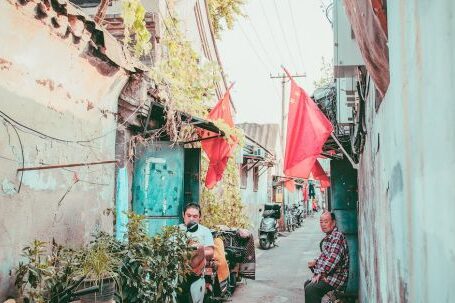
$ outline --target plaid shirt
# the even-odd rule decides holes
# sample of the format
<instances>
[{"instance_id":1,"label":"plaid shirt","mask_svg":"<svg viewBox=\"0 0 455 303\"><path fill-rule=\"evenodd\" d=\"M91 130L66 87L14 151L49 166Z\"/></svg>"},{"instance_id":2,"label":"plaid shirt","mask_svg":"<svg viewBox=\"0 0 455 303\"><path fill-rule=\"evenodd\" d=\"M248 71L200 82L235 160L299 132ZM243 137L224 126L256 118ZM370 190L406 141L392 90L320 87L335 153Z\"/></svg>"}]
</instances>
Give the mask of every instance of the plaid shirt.
<instances>
[{"instance_id":1,"label":"plaid shirt","mask_svg":"<svg viewBox=\"0 0 455 303\"><path fill-rule=\"evenodd\" d=\"M317 258L314 270L314 274L321 274L323 280L336 289L340 288L343 289L347 284L349 269L349 253L345 236L335 227L331 233L325 236L320 245L321 247L321 255Z\"/></svg>"}]
</instances>

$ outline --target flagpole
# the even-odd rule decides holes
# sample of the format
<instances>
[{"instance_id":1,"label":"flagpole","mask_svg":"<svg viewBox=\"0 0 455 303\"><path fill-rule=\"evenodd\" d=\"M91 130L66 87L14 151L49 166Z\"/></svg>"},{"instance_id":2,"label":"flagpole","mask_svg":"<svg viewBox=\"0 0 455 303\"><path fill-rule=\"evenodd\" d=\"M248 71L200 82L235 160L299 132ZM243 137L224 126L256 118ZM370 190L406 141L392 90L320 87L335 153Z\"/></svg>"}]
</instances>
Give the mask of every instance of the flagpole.
<instances>
[{"instance_id":1,"label":"flagpole","mask_svg":"<svg viewBox=\"0 0 455 303\"><path fill-rule=\"evenodd\" d=\"M336 137L332 131L331 136L337 144L340 147L344 154L348 159L352 165L354 169L359 169L358 164L356 164L347 152L339 141Z\"/></svg>"},{"instance_id":2,"label":"flagpole","mask_svg":"<svg viewBox=\"0 0 455 303\"><path fill-rule=\"evenodd\" d=\"M284 73L280 74L276 75L278 76L272 76L270 73L270 78L273 79L281 79L282 88L281 105L281 131L280 133L282 149L281 151L284 159L284 153L286 143L285 140L285 135L286 131L285 126L286 117L285 113L286 109L285 90L285 86L286 84L289 80L289 75L290 77L295 78L306 77L306 73L301 74L297 74L291 75ZM281 67L286 71L282 65Z\"/></svg>"}]
</instances>

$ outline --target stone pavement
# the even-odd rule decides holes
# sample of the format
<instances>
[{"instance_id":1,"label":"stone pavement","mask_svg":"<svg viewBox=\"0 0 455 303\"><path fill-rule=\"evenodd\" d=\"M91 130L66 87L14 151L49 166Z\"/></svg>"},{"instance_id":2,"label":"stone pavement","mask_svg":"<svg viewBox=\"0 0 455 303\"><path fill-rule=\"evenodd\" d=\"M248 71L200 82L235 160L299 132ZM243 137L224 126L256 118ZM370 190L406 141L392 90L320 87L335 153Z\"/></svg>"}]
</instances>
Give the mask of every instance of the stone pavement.
<instances>
[{"instance_id":1,"label":"stone pavement","mask_svg":"<svg viewBox=\"0 0 455 303\"><path fill-rule=\"evenodd\" d=\"M319 242L322 238L324 234L320 231L319 224L319 214L314 217L305 219L303 226L291 233L284 233L284 236L279 238L278 246L268 250L257 249L257 258L256 281L247 280L236 289L232 298L232 303L304 303L304 290L303 285L306 279L310 277L311 273L307 266L307 261L319 255Z\"/></svg>"}]
</instances>

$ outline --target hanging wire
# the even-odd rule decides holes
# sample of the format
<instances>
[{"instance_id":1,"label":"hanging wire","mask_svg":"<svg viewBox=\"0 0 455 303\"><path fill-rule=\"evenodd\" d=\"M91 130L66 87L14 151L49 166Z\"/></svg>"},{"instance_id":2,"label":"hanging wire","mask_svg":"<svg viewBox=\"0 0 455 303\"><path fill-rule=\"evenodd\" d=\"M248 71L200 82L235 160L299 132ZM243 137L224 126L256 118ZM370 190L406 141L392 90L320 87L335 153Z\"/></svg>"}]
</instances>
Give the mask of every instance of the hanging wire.
<instances>
[{"instance_id":1,"label":"hanging wire","mask_svg":"<svg viewBox=\"0 0 455 303\"><path fill-rule=\"evenodd\" d=\"M272 57L268 51L266 47L265 47L255 26L251 19L248 20L250 21L249 23L252 28L255 35L256 39L259 43L259 45L263 52L267 58L266 58L271 65L272 69L273 67L273 61Z\"/></svg>"},{"instance_id":2,"label":"hanging wire","mask_svg":"<svg viewBox=\"0 0 455 303\"><path fill-rule=\"evenodd\" d=\"M39 136L37 137L52 139L52 140L64 143L74 143L78 144L83 143L90 143L101 138L105 137L113 132L118 130L119 128L123 126L143 107L144 103L143 103L137 107L130 116L127 117L124 122L121 123L116 127L99 136L88 139L82 140L69 140L56 137L48 135L41 131L32 128L14 119L2 111L0 109L0 116L7 120L11 123L13 123L20 127L29 131L33 134ZM85 145L84 145L86 147L90 147Z\"/></svg>"},{"instance_id":3,"label":"hanging wire","mask_svg":"<svg viewBox=\"0 0 455 303\"><path fill-rule=\"evenodd\" d=\"M238 27L239 27L244 37L247 41L249 46L261 63L264 68L265 71L268 72L268 67L266 62L259 53L254 45L254 44L248 36L245 31L240 22Z\"/></svg>"},{"instance_id":4,"label":"hanging wire","mask_svg":"<svg viewBox=\"0 0 455 303\"><path fill-rule=\"evenodd\" d=\"M283 24L281 20L281 18L278 11L279 11L276 1L276 0L273 1L275 8L275 12L278 20L279 26L285 42L288 53L290 56L291 61L292 59L292 64L294 64L298 61L295 61L293 55L291 51L290 45L288 41L286 36L286 32L284 30Z\"/></svg>"},{"instance_id":5,"label":"hanging wire","mask_svg":"<svg viewBox=\"0 0 455 303\"><path fill-rule=\"evenodd\" d=\"M240 23L239 22L239 27L242 33L247 41L249 46L253 52L257 57L261 63L263 68L264 68L264 71L268 72L267 69L268 69L267 65L260 55L259 54L251 40L246 33ZM281 98L279 96L279 93L276 86L273 85L274 91L276 94L277 98Z\"/></svg>"},{"instance_id":6,"label":"hanging wire","mask_svg":"<svg viewBox=\"0 0 455 303\"><path fill-rule=\"evenodd\" d=\"M258 2L260 3L262 13L264 16L267 22L266 23L269 30L267 31L271 34L272 42L272 43L275 47L277 51L277 53L280 57L283 61L285 57L281 51L281 50L279 47L279 43L276 43L278 40L274 34L274 32L271 26L271 24L267 14L265 8L263 4L263 0L259 0ZM282 64L285 62L281 62Z\"/></svg>"},{"instance_id":7,"label":"hanging wire","mask_svg":"<svg viewBox=\"0 0 455 303\"><path fill-rule=\"evenodd\" d=\"M302 67L303 69L304 67L304 61L300 44L300 41L298 37L297 31L297 27L296 25L291 2L293 0L289 0L287 1L290 12L292 22L295 36L296 42L298 49L298 55L301 61Z\"/></svg>"},{"instance_id":8,"label":"hanging wire","mask_svg":"<svg viewBox=\"0 0 455 303\"><path fill-rule=\"evenodd\" d=\"M22 169L25 167L25 163L24 150L21 138L15 126L9 121L3 117L2 117L4 121L10 125L12 125L11 126L15 132L20 145L22 161ZM22 184L24 171L22 170L21 173L20 181L17 192L20 193L21 188Z\"/></svg>"}]
</instances>

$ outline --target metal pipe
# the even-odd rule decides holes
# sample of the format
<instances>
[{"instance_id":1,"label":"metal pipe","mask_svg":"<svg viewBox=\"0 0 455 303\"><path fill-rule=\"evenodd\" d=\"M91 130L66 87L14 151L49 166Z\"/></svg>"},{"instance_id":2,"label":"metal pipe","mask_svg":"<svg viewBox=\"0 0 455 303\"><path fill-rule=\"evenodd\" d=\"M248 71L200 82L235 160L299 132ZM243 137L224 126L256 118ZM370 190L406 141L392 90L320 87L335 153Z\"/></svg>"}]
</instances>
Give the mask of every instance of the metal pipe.
<instances>
[{"instance_id":1,"label":"metal pipe","mask_svg":"<svg viewBox=\"0 0 455 303\"><path fill-rule=\"evenodd\" d=\"M186 144L197 142L198 142L211 139L222 137L222 135L220 134L218 135L212 136L204 138L201 138L189 141L183 142L181 143Z\"/></svg>"},{"instance_id":2,"label":"metal pipe","mask_svg":"<svg viewBox=\"0 0 455 303\"><path fill-rule=\"evenodd\" d=\"M119 161L115 160L111 160L107 161L94 162L84 163L77 163L69 164L51 165L32 167L26 167L17 169L18 172L21 171L44 170L47 169L64 168L69 167L86 166L104 164L116 163Z\"/></svg>"},{"instance_id":3,"label":"metal pipe","mask_svg":"<svg viewBox=\"0 0 455 303\"><path fill-rule=\"evenodd\" d=\"M356 164L341 144L333 133L332 131L331 136L343 152L348 159L352 165L354 169L358 169L358 164Z\"/></svg>"}]
</instances>

